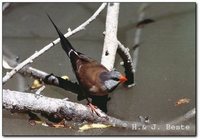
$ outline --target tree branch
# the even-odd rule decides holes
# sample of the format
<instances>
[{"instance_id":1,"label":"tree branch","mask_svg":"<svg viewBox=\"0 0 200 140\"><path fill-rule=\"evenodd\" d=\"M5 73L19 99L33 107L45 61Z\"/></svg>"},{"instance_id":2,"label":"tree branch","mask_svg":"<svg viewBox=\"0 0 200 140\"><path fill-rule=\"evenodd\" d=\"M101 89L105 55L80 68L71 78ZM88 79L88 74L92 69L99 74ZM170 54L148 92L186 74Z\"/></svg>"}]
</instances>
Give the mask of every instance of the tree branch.
<instances>
[{"instance_id":1,"label":"tree branch","mask_svg":"<svg viewBox=\"0 0 200 140\"><path fill-rule=\"evenodd\" d=\"M126 76L128 80L123 84L127 85L129 88L135 85L135 80L134 78L135 70L133 66L133 62L131 56L129 52L129 48L125 48L124 45L123 46L119 40L118 43L118 47L117 51L121 58L122 58L123 62L123 64L125 71Z\"/></svg>"},{"instance_id":2,"label":"tree branch","mask_svg":"<svg viewBox=\"0 0 200 140\"><path fill-rule=\"evenodd\" d=\"M58 38L43 48L41 50L37 52L37 51L32 55L17 66L9 72L3 77L2 83L5 84L7 80L8 80L18 71L26 65L33 62L33 60L39 56L44 53L52 47L56 45L56 44L60 42L60 38ZM93 15L86 21L75 29L73 31L69 31L64 35L66 38L76 33L77 32L82 30L85 29L86 26L96 18L105 7L108 4L104 3L103 3Z\"/></svg>"},{"instance_id":3,"label":"tree branch","mask_svg":"<svg viewBox=\"0 0 200 140\"><path fill-rule=\"evenodd\" d=\"M117 50L118 45L117 44L117 36L118 22L119 8L120 4L118 3L109 3L107 9L106 26L105 37L104 41L104 45L102 54L101 63L102 64L109 70L112 70L114 65L116 52Z\"/></svg>"},{"instance_id":4,"label":"tree branch","mask_svg":"<svg viewBox=\"0 0 200 140\"><path fill-rule=\"evenodd\" d=\"M7 90L3 90L3 107L10 110L13 109L23 111L21 110L28 111L39 112L43 112L51 114L58 114L58 115L63 117L63 119L65 118L80 122L85 121L91 122L94 123L99 123L111 125L117 127L123 127L125 126L131 128L133 123L137 125L137 127L142 127L140 126L145 125L141 122L134 122L124 121L108 116L104 113L99 110L98 108L97 112L102 116L100 117L94 113L91 112L90 108L87 107L81 104L75 103L68 101L60 99L50 98L51 97L40 96L38 97L31 93L26 93L14 91Z\"/></svg>"},{"instance_id":5,"label":"tree branch","mask_svg":"<svg viewBox=\"0 0 200 140\"><path fill-rule=\"evenodd\" d=\"M22 69L18 71L19 73L24 75L25 76L31 76L37 79L43 80L42 81L46 84L56 86L64 89L68 91L70 91L76 94L78 94L82 92L79 86L79 84L70 80L61 78L61 77L56 76L52 74L49 74L45 72L29 66L26 66L22 68ZM5 56L3 56L3 62L6 63L7 63L8 67L12 68L13 67L14 67L19 64L16 61L12 60L11 60ZM4 65L2 66L6 69Z\"/></svg>"},{"instance_id":6,"label":"tree branch","mask_svg":"<svg viewBox=\"0 0 200 140\"><path fill-rule=\"evenodd\" d=\"M90 109L84 105L76 103L62 99L57 99L43 96L39 96L39 97L34 94L30 93L16 92L18 91L3 90L3 106L4 108L9 110L30 111L38 113L57 114L61 119L65 119L75 121L81 122L86 121L94 123L100 123L113 126L114 127L124 128L132 130L142 130L155 131L159 132L166 131L166 125L171 125L184 122L195 116L196 113L194 108L181 117L178 118L185 118L183 119L177 119L168 123L162 124L148 124L144 121L124 121L107 115L100 111L99 109L97 110L101 117L93 113L92 113ZM160 129L152 129L156 127L155 126ZM173 132L171 131L167 130L169 131L167 132Z\"/></svg>"}]
</instances>

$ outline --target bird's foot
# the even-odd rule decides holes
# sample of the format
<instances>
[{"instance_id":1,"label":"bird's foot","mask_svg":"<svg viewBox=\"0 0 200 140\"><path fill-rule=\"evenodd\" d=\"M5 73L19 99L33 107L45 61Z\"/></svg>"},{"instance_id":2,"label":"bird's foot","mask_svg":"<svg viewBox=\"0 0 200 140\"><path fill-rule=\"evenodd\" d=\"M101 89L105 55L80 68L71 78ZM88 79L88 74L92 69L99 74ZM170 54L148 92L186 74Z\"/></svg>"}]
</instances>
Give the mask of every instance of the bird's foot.
<instances>
[{"instance_id":1,"label":"bird's foot","mask_svg":"<svg viewBox=\"0 0 200 140\"><path fill-rule=\"evenodd\" d=\"M88 103L88 107L90 108L92 113L96 113L96 116L97 114L100 118L101 117L100 113L96 110L99 108L91 103Z\"/></svg>"},{"instance_id":2,"label":"bird's foot","mask_svg":"<svg viewBox=\"0 0 200 140\"><path fill-rule=\"evenodd\" d=\"M107 115L103 114L105 113L100 113L100 109L96 106L91 103L88 103L89 108L91 109L92 113L94 113L98 116L102 118L105 118L107 120L108 119Z\"/></svg>"}]
</instances>

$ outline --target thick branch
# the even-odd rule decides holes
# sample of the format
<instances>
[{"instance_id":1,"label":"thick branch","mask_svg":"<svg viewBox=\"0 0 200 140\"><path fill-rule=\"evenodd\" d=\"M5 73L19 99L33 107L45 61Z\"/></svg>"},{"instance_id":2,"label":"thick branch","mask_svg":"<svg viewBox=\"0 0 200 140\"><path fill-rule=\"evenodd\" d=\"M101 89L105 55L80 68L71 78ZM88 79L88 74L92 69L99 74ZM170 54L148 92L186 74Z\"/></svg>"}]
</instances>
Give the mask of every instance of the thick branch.
<instances>
[{"instance_id":1,"label":"thick branch","mask_svg":"<svg viewBox=\"0 0 200 140\"><path fill-rule=\"evenodd\" d=\"M107 9L106 26L105 37L104 41L104 45L102 54L101 63L102 64L109 70L112 70L114 65L116 52L117 50L118 45L117 44L117 34L118 24L119 6L121 4L117 3L109 3Z\"/></svg>"},{"instance_id":2,"label":"thick branch","mask_svg":"<svg viewBox=\"0 0 200 140\"><path fill-rule=\"evenodd\" d=\"M147 130L159 133L160 134L159 132L166 132L166 126L169 125L177 124L177 122L181 124L185 121L186 121L195 116L196 112L195 113L195 109L193 109L182 116L175 120L168 123L162 124L152 124L146 125L144 121L139 122L131 121L125 121L112 117L108 116L99 110L97 110L98 112L102 117L100 117L97 115L91 112L91 110L87 107L81 104L71 102L66 100L58 99L42 96L35 96L34 94L30 93L25 93L14 91L7 90L3 90L3 107L6 109L10 110L14 109L15 110L24 111L41 112L49 114L56 114L63 118L63 119L66 118L68 120L78 121L79 122L86 121L94 123L100 123L110 125L114 127L127 128L125 129L136 130ZM190 130L194 131L193 130L192 126L190 126ZM152 129L156 127L160 129ZM180 121L180 118L185 118ZM173 131L168 131L168 133Z\"/></svg>"},{"instance_id":3,"label":"thick branch","mask_svg":"<svg viewBox=\"0 0 200 140\"><path fill-rule=\"evenodd\" d=\"M38 97L31 93L25 93L14 91L7 90L3 90L3 106L5 109L12 110L10 109L29 111L50 113L55 113L64 118L71 119L74 121L87 121L95 123L99 123L108 124L117 127L121 127L132 128L132 124L136 124L138 128L145 124L139 122L134 122L124 121L108 116L102 112L98 109L98 112L102 117L97 116L94 112L93 114L90 109L82 104L74 103L73 102L60 99L58 99L42 96Z\"/></svg>"},{"instance_id":4,"label":"thick branch","mask_svg":"<svg viewBox=\"0 0 200 140\"><path fill-rule=\"evenodd\" d=\"M34 54L25 60L9 72L3 77L3 79L2 83L5 84L5 82L11 78L14 74L26 65L33 62L33 60L48 50L56 44L60 42L60 38L57 38L57 39L53 41L53 42L49 44L39 51L34 53ZM86 21L78 27L72 31L69 31L64 35L66 38L76 33L77 32L82 30L86 28L85 27L97 17L101 11L105 8L106 4L107 3L103 3L93 15Z\"/></svg>"}]
</instances>

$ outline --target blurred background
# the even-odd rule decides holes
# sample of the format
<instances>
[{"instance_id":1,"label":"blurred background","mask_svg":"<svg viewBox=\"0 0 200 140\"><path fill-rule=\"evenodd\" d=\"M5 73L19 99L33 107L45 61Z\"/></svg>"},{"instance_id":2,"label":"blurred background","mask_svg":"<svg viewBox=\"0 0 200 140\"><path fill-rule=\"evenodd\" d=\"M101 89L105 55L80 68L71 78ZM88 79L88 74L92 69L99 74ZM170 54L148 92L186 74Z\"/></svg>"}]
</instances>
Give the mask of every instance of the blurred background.
<instances>
[{"instance_id":1,"label":"blurred background","mask_svg":"<svg viewBox=\"0 0 200 140\"><path fill-rule=\"evenodd\" d=\"M120 87L110 94L111 99L108 103L108 114L114 117L124 120L139 120L137 116L149 116L152 123L164 123L175 119L195 107L196 103L195 93L196 89L195 76L196 47L196 31L195 27L196 19L196 3L148 3L149 5L145 12L145 18L150 18L156 22L146 25L142 31L138 65L136 75L136 85L128 90ZM4 50L19 57L19 60L22 61L54 40L58 37L56 32L49 20L46 13L50 15L62 32L66 33L68 28L74 29L89 18L97 9L102 3L12 3L3 11L2 18L2 46ZM76 130L64 128L59 129L41 126L42 125L31 126L28 122L29 117L25 114L14 113L13 115L10 111L3 110L3 135L156 135L195 135L195 128L185 131L163 132L133 131L116 128L100 129L94 129L80 133ZM101 60L101 55L103 47L106 13L106 7L103 12L90 24L82 31L77 33L69 38L70 41L75 48L81 52L99 61ZM54 74L58 76L68 75L71 80L76 80L71 68L71 64L59 44L33 61L32 66L45 72ZM118 38L126 47L133 48L134 40L134 36L139 13L138 11L142 3L120 3ZM46 96L58 98L68 98L72 101L78 102L75 94L53 86L47 86L42 94ZM26 77L25 79L19 75L16 75L3 86L4 89L23 91L23 86L28 87L31 83L33 79ZM174 105L180 98L188 98L191 102L178 106ZM118 55L114 66L123 73L123 67L119 64L121 60ZM193 128L196 124L195 117L183 123L189 125ZM7 71L3 68L3 77ZM86 104L86 100L78 103Z\"/></svg>"}]
</instances>

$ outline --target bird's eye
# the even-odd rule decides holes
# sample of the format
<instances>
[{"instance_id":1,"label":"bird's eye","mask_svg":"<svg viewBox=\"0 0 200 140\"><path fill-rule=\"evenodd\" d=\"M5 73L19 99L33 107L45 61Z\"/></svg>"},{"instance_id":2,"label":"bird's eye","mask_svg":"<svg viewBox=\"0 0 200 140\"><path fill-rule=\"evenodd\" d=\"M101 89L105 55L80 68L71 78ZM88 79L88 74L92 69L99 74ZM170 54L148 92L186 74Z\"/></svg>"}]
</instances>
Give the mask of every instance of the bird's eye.
<instances>
[{"instance_id":1,"label":"bird's eye","mask_svg":"<svg viewBox=\"0 0 200 140\"><path fill-rule=\"evenodd\" d=\"M112 78L113 80L118 81L119 81L119 79L115 77L116 78Z\"/></svg>"}]
</instances>

